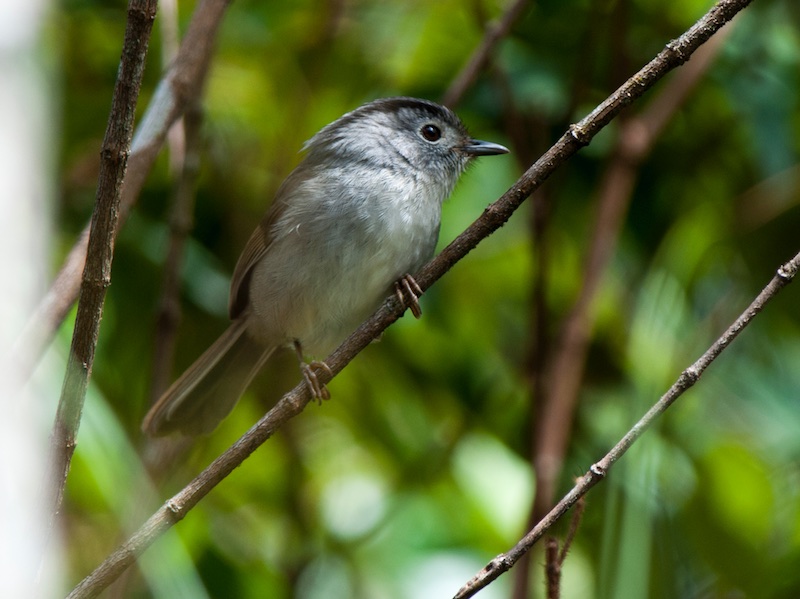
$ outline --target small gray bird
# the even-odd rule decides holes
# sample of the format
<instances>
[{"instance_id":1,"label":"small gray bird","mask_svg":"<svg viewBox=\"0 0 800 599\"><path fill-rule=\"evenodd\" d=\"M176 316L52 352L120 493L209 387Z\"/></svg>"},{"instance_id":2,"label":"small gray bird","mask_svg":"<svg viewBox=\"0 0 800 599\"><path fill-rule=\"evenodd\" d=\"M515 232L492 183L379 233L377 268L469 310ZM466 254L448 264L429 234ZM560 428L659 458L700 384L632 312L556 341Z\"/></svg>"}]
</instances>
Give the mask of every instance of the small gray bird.
<instances>
[{"instance_id":1,"label":"small gray bird","mask_svg":"<svg viewBox=\"0 0 800 599\"><path fill-rule=\"evenodd\" d=\"M281 186L267 214L246 245L233 273L229 302L231 324L218 340L170 387L146 415L142 429L151 436L178 431L189 434L209 433L230 411L277 346L293 345L300 360L302 373L316 398L328 398L327 389L317 383L315 369L328 369L323 362L304 363L304 353L322 357L334 349L394 290L419 317L417 298L421 292L411 276L432 257L439 234L441 207L472 158L509 152L503 145L472 139L454 112L431 101L401 97L371 101L326 126L305 144L306 156Z\"/></svg>"}]
</instances>

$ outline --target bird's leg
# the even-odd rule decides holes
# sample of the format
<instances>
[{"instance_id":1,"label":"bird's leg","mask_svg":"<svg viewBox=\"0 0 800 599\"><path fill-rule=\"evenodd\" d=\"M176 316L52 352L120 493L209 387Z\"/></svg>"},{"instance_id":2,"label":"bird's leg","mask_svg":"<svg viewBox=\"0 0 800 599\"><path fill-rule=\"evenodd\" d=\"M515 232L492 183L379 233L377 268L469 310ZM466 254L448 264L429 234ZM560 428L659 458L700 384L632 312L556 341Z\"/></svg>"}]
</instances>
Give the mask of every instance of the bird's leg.
<instances>
[{"instance_id":1,"label":"bird's leg","mask_svg":"<svg viewBox=\"0 0 800 599\"><path fill-rule=\"evenodd\" d=\"M423 291L413 277L409 274L406 274L395 282L395 292L398 299L402 305L410 310L415 318L419 319L422 314L421 307L417 298L422 297Z\"/></svg>"},{"instance_id":2,"label":"bird's leg","mask_svg":"<svg viewBox=\"0 0 800 599\"><path fill-rule=\"evenodd\" d=\"M322 400L328 400L331 396L326 386L319 381L316 370L320 370L325 371L328 375L333 376L333 373L329 366L323 361L314 360L309 363L305 362L301 343L298 339L294 339L293 344L299 363L301 372L313 398L317 400L321 404Z\"/></svg>"}]
</instances>

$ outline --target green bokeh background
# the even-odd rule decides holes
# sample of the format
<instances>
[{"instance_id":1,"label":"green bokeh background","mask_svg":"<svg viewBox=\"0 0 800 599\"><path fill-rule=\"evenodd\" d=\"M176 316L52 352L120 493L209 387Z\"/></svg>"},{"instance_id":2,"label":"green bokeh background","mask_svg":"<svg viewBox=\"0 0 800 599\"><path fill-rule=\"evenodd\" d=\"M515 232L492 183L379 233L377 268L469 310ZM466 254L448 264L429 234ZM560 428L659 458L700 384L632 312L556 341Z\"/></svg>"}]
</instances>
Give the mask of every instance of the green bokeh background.
<instances>
[{"instance_id":1,"label":"green bokeh background","mask_svg":"<svg viewBox=\"0 0 800 599\"><path fill-rule=\"evenodd\" d=\"M253 455L144 556L137 571L108 597L378 599L450 597L475 571L522 536L536 482L529 463L532 399L524 370L532 332L531 295L535 272L529 205L425 294L421 321L405 316L329 385L334 400L307 409ZM597 319L561 489L603 454L750 301L781 264L800 250L800 7L790 0L757 1L741 15L713 66L661 135L641 169L621 236L593 310ZM787 288L592 493L564 572L563 598L792 598L800 595L800 287ZM489 0L376 0L261 2L233 2L225 17L202 106L204 122L195 222L182 275L182 314L174 377L226 327L227 284L237 256L283 178L299 160L302 143L322 126L368 99L399 94L438 99L484 36L485 23L500 16L509 3ZM146 408L172 186L166 152L159 160L118 240L92 381L67 492L64 537L69 587L89 572L159 506L249 428L299 377L290 352L274 359L228 420L169 466L157 484L150 483L140 460L148 449L138 427ZM542 151L707 10L711 2L604 1L532 2L457 108L475 136L508 144L512 155L483 160L468 172L445 207L440 245L450 241L519 176L530 153ZM52 129L59 153L57 222L52 263L55 270L91 214L98 160L125 22L124 2L67 0L53 12L47 38L59 121ZM554 336L580 288L587 241L594 222L596 190L610 160L619 126L614 123L545 185L552 204L547 302L549 334ZM161 75L161 41L157 19L140 104L140 115ZM63 326L47 360L64 360L72 319ZM513 570L479 597L511 597ZM543 597L542 554L536 551L531 597ZM663 82L627 112L636 113L663 89ZM195 5L180 2L182 29ZM509 134L512 106L524 125ZM61 380L46 378L55 402Z\"/></svg>"}]
</instances>

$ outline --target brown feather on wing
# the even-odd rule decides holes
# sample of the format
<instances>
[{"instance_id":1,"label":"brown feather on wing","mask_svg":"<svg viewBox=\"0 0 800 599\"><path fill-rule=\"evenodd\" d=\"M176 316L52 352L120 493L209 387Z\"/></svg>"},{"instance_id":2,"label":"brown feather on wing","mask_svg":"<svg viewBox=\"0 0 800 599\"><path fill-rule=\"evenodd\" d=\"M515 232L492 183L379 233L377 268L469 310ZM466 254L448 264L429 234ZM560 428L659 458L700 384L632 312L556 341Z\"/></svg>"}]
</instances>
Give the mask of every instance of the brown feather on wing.
<instances>
[{"instance_id":1,"label":"brown feather on wing","mask_svg":"<svg viewBox=\"0 0 800 599\"><path fill-rule=\"evenodd\" d=\"M262 222L251 235L237 263L232 277L229 298L229 317L233 320L237 319L245 310L249 302L249 282L253 266L262 259L268 248L268 229L263 228L266 222Z\"/></svg>"},{"instance_id":2,"label":"brown feather on wing","mask_svg":"<svg viewBox=\"0 0 800 599\"><path fill-rule=\"evenodd\" d=\"M250 237L238 260L232 276L229 298L229 318L236 319L243 313L249 302L249 284L253 267L261 260L266 253L272 241L272 230L275 223L285 211L288 203L287 199L290 194L290 190L296 189L296 184L290 183L297 180L293 173L284 182L279 189L273 202L264 217Z\"/></svg>"}]
</instances>

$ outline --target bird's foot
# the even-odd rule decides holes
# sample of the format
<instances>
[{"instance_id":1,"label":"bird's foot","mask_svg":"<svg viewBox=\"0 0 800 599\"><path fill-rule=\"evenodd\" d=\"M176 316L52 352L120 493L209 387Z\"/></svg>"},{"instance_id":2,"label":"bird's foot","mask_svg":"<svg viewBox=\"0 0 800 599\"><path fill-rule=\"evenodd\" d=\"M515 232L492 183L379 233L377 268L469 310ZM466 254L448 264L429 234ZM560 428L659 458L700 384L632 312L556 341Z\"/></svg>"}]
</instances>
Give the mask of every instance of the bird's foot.
<instances>
[{"instance_id":1,"label":"bird's foot","mask_svg":"<svg viewBox=\"0 0 800 599\"><path fill-rule=\"evenodd\" d=\"M411 311L414 317L418 319L422 316L422 312L418 299L422 296L423 291L416 281L410 274L406 274L395 282L395 292L398 299L403 306Z\"/></svg>"},{"instance_id":2,"label":"bird's foot","mask_svg":"<svg viewBox=\"0 0 800 599\"><path fill-rule=\"evenodd\" d=\"M323 400L329 400L332 396L324 383L320 383L317 372L322 371L333 377L333 373L329 366L323 361L312 361L311 363L301 363L301 370L304 378L313 398L317 400L320 406Z\"/></svg>"},{"instance_id":3,"label":"bird's foot","mask_svg":"<svg viewBox=\"0 0 800 599\"><path fill-rule=\"evenodd\" d=\"M299 340L294 340L294 347L299 363L301 372L306 383L313 398L321 404L323 400L329 400L331 395L324 383L320 382L318 372L325 372L332 378L333 372L325 362L316 360L306 363L303 354L302 346Z\"/></svg>"}]
</instances>

